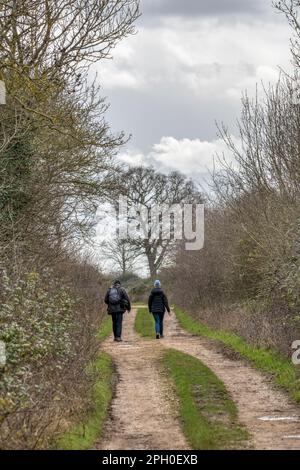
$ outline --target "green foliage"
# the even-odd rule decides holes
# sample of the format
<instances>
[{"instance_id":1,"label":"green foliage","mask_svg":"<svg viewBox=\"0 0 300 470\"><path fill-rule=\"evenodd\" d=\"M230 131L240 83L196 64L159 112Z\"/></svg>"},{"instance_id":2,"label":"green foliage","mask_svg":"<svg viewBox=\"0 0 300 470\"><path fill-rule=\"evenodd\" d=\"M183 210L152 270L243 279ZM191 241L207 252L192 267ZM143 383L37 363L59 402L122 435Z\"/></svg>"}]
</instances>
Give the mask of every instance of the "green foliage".
<instances>
[{"instance_id":1,"label":"green foliage","mask_svg":"<svg viewBox=\"0 0 300 470\"><path fill-rule=\"evenodd\" d=\"M127 289L138 284L141 280L141 278L136 274L132 272L127 272L125 273L120 275L119 278L119 279L126 289Z\"/></svg>"},{"instance_id":2,"label":"green foliage","mask_svg":"<svg viewBox=\"0 0 300 470\"><path fill-rule=\"evenodd\" d=\"M130 294L134 302L139 302L144 301L142 302L147 302L149 295L150 292L153 287L153 284L152 279L139 279L135 284L130 290Z\"/></svg>"},{"instance_id":3,"label":"green foliage","mask_svg":"<svg viewBox=\"0 0 300 470\"><path fill-rule=\"evenodd\" d=\"M32 373L33 369L41 367L48 360L55 362L55 367L60 369L71 354L71 334L73 302L65 288L56 286L50 275L42 278L36 271L28 274L23 278L15 280L4 273L2 277L2 301L0 305L0 340L4 341L6 346L7 364L1 372L0 393L5 403L13 406L17 403L22 403L29 399L29 379ZM1 409L0 401L0 411L8 411Z\"/></svg>"},{"instance_id":4,"label":"green foliage","mask_svg":"<svg viewBox=\"0 0 300 470\"><path fill-rule=\"evenodd\" d=\"M237 298L247 299L257 295L261 281L261 275L259 271L260 264L260 260L255 242L250 237L246 237L239 239L233 249L234 262L231 266L231 269L227 287L228 291Z\"/></svg>"},{"instance_id":5,"label":"green foliage","mask_svg":"<svg viewBox=\"0 0 300 470\"><path fill-rule=\"evenodd\" d=\"M266 373L271 374L277 384L289 392L293 399L300 403L300 380L298 377L298 367L293 365L292 361L284 358L276 351L269 349L260 348L247 343L244 339L234 334L225 331L215 330L199 322L194 320L182 310L176 307L175 312L181 326L192 334L201 336L216 340L228 346L252 363L256 367Z\"/></svg>"},{"instance_id":6,"label":"green foliage","mask_svg":"<svg viewBox=\"0 0 300 470\"><path fill-rule=\"evenodd\" d=\"M175 350L168 350L163 357L163 363L174 383L180 404L180 413L183 424L183 429L187 439L194 450L211 450L240 448L248 436L245 430L239 425L237 415L237 409L223 383L214 375L212 371L196 358Z\"/></svg>"},{"instance_id":7,"label":"green foliage","mask_svg":"<svg viewBox=\"0 0 300 470\"><path fill-rule=\"evenodd\" d=\"M24 226L24 222L18 225L19 219L26 217L26 212L32 200L31 179L34 166L34 162L32 146L30 136L13 139L12 143L5 151L1 152L0 165L0 246L4 241L5 247L11 240L11 231L13 226L16 232L16 225L19 228Z\"/></svg>"}]
</instances>

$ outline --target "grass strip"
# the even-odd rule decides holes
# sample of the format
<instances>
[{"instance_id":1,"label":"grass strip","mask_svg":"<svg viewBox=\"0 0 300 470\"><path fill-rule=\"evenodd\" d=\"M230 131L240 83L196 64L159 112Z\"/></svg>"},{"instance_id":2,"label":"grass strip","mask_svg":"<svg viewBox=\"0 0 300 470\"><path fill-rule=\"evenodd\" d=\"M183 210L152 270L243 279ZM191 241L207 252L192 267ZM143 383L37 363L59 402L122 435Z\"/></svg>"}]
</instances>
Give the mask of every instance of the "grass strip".
<instances>
[{"instance_id":1,"label":"grass strip","mask_svg":"<svg viewBox=\"0 0 300 470\"><path fill-rule=\"evenodd\" d=\"M239 449L244 447L248 437L247 431L239 424L237 409L222 381L219 380L214 373L199 360L191 356L175 350L167 350L164 354L162 360L163 364L175 386L175 390L179 400L180 414L183 426L183 431L191 447L195 450Z\"/></svg>"},{"instance_id":2,"label":"grass strip","mask_svg":"<svg viewBox=\"0 0 300 470\"><path fill-rule=\"evenodd\" d=\"M180 308L175 307L175 313L181 327L192 334L219 341L232 349L248 360L258 369L266 373L271 374L276 384L277 384L287 391L296 402L300 403L300 388L299 367L295 366L292 361L285 358L278 352L273 350L255 346L250 344L243 338L235 334L226 331L213 329L200 322L195 320Z\"/></svg>"},{"instance_id":3,"label":"grass strip","mask_svg":"<svg viewBox=\"0 0 300 470\"><path fill-rule=\"evenodd\" d=\"M103 341L111 335L112 331L112 320L110 315L106 315L97 334L97 338L102 342Z\"/></svg>"},{"instance_id":4,"label":"grass strip","mask_svg":"<svg viewBox=\"0 0 300 470\"><path fill-rule=\"evenodd\" d=\"M112 399L112 390L113 368L112 359L108 354L101 352L94 362L88 365L88 373L93 375L95 382L92 391L92 397L93 409L85 418L84 422L76 424L63 434L57 441L56 448L64 450L86 450L91 449L94 443L100 438L104 423L107 417L108 410ZM102 341L111 334L111 319L107 316L102 324L97 337Z\"/></svg>"},{"instance_id":5,"label":"grass strip","mask_svg":"<svg viewBox=\"0 0 300 470\"><path fill-rule=\"evenodd\" d=\"M138 308L135 320L135 329L138 334L144 338L153 338L155 335L154 320L152 314L150 314L147 308Z\"/></svg>"}]
</instances>

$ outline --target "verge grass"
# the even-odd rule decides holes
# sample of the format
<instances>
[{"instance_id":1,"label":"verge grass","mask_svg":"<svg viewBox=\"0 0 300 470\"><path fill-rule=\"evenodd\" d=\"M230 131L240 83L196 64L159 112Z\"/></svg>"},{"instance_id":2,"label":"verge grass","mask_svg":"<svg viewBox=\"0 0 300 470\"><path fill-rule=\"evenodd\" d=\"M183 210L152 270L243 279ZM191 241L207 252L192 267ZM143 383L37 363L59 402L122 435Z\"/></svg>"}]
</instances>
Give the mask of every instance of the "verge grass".
<instances>
[{"instance_id":1,"label":"verge grass","mask_svg":"<svg viewBox=\"0 0 300 470\"><path fill-rule=\"evenodd\" d=\"M96 359L88 367L88 374L92 374L94 379L94 384L92 390L92 409L85 418L83 422L75 424L57 439L56 448L64 450L84 450L91 449L93 445L101 436L104 423L107 417L109 407L112 399L113 379L113 365L111 357L107 354L101 351ZM111 321L110 317L105 317L97 336L102 341L107 338L111 332Z\"/></svg>"},{"instance_id":2,"label":"verge grass","mask_svg":"<svg viewBox=\"0 0 300 470\"><path fill-rule=\"evenodd\" d=\"M199 360L191 356L172 349L165 352L162 359L162 363L173 383L179 400L179 409L184 433L189 443L194 450L203 450L236 449L244 448L249 437L246 431L238 422L238 415L236 407L225 387L222 381L219 380L214 373Z\"/></svg>"},{"instance_id":3,"label":"verge grass","mask_svg":"<svg viewBox=\"0 0 300 470\"><path fill-rule=\"evenodd\" d=\"M175 307L174 311L179 322L182 328L194 335L196 335L219 341L238 353L258 369L272 376L275 383L287 391L296 402L300 403L300 369L292 363L292 361L280 355L280 353L271 349L267 349L250 344L243 338L235 334L220 330L215 330L200 322L195 320L180 308Z\"/></svg>"},{"instance_id":4,"label":"verge grass","mask_svg":"<svg viewBox=\"0 0 300 470\"><path fill-rule=\"evenodd\" d=\"M135 320L135 329L136 331L141 337L146 338L154 338L155 336L154 321L152 314L149 313L147 308L143 307L144 308L138 308Z\"/></svg>"}]
</instances>

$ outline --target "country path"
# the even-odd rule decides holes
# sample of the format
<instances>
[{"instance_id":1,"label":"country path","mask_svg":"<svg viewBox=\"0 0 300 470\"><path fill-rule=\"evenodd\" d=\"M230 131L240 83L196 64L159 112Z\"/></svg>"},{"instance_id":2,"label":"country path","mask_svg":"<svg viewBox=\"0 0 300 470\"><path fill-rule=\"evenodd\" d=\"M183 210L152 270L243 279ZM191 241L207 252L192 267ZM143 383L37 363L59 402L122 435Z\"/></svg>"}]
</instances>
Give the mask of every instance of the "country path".
<instances>
[{"instance_id":1,"label":"country path","mask_svg":"<svg viewBox=\"0 0 300 470\"><path fill-rule=\"evenodd\" d=\"M104 431L104 439L96 445L96 449L115 450L143 449L148 450L158 449L165 450L188 449L189 447L183 435L176 410L177 404L168 382L157 366L158 361L165 348L173 348L198 358L205 364L223 381L235 402L238 409L240 422L247 428L252 438L252 444L255 449L285 450L300 449L300 408L291 402L286 393L277 388L268 377L251 367L246 361L229 357L218 343L191 335L180 328L174 314L170 318L166 315L164 339L151 341L140 338L134 331L135 310L124 318L124 342L116 345L110 337L104 344L103 349L112 356L117 369L118 379L109 418Z\"/></svg>"},{"instance_id":2,"label":"country path","mask_svg":"<svg viewBox=\"0 0 300 470\"><path fill-rule=\"evenodd\" d=\"M169 385L159 368L159 359L163 351L163 345L142 339L134 332L134 323L136 311L132 310L131 314L125 314L123 329L124 342L116 344L111 337L105 342L103 348L113 359L116 366L118 379L108 421L105 427L103 435L104 439L94 447L97 449L110 450L179 450L190 449L182 432L176 410L176 399L169 389Z\"/></svg>"}]
</instances>

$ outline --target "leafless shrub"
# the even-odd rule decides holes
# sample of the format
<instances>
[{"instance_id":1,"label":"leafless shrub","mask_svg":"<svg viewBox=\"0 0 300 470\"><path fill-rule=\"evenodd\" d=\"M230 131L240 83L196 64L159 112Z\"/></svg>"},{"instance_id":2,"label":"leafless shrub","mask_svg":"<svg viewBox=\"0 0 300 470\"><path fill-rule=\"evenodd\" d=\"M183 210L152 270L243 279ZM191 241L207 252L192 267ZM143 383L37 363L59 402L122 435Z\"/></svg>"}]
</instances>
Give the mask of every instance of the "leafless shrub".
<instances>
[{"instance_id":1,"label":"leafless shrub","mask_svg":"<svg viewBox=\"0 0 300 470\"><path fill-rule=\"evenodd\" d=\"M300 107L294 100L294 79L283 75L276 86L265 89L263 99L257 97L253 100L244 96L242 114L239 124L240 143L235 145L225 125L219 127L220 134L234 157L230 162L220 156L221 169L213 175L214 182L212 203L207 207L205 245L201 252L189 254L182 248L178 251L176 263L167 276L174 293L175 301L211 325L236 331L252 341L269 346L275 346L288 355L292 336L299 333L296 326L300 304L299 288L300 256L299 233L300 205Z\"/></svg>"}]
</instances>

